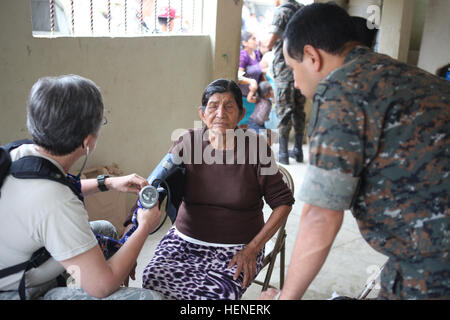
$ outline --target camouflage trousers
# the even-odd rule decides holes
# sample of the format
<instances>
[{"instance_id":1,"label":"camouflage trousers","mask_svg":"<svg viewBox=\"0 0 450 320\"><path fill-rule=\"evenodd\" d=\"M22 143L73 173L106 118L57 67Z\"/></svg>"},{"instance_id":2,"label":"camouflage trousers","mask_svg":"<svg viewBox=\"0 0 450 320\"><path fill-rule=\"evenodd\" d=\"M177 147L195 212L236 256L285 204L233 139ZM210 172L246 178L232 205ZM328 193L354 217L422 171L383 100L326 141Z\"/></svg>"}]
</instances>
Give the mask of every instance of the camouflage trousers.
<instances>
[{"instance_id":1,"label":"camouflage trousers","mask_svg":"<svg viewBox=\"0 0 450 320\"><path fill-rule=\"evenodd\" d=\"M450 299L450 265L447 258L441 259L423 258L416 258L414 262L398 262L390 258L383 270L381 274L381 289L377 299L390 300L401 300L405 299L412 300L435 299Z\"/></svg>"},{"instance_id":2,"label":"camouflage trousers","mask_svg":"<svg viewBox=\"0 0 450 320\"><path fill-rule=\"evenodd\" d=\"M304 135L305 125L305 116L304 107L306 99L299 90L294 88L294 81L285 82L275 81L274 89L275 97L276 110L278 121L278 131L281 136L288 136L291 129L293 127L296 134Z\"/></svg>"},{"instance_id":3,"label":"camouflage trousers","mask_svg":"<svg viewBox=\"0 0 450 320\"><path fill-rule=\"evenodd\" d=\"M42 300L159 300L163 299L163 296L157 292L148 289L129 287L121 287L115 292L106 298L100 299L95 298L89 295L81 289L73 286L69 284L67 287L59 287L56 278L38 287L28 288L26 290L27 299ZM102 220L89 222L94 234L99 234L116 239L118 238L117 232L114 226L110 222ZM0 300L18 300L20 299L18 291L7 291L0 293Z\"/></svg>"}]
</instances>

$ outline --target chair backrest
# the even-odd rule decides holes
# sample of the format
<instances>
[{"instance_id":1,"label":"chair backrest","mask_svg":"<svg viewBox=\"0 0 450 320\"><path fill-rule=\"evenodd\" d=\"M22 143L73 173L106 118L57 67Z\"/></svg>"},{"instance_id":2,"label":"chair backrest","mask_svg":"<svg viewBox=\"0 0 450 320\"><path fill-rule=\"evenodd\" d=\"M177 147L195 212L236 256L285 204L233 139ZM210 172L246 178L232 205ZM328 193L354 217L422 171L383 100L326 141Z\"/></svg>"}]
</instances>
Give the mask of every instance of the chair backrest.
<instances>
[{"instance_id":1,"label":"chair backrest","mask_svg":"<svg viewBox=\"0 0 450 320\"><path fill-rule=\"evenodd\" d=\"M254 282L262 286L262 291L265 291L271 285L269 285L272 274L278 254L280 254L280 288L282 288L284 283L285 265L286 236L287 236L285 228L287 222L286 218L279 228L277 233L271 239L274 243L273 249L269 252L266 251L266 256L264 260L263 267L268 265L268 269L265 276L264 282L255 279ZM278 167L284 181L294 194L294 185L293 180L289 172L282 166L278 165Z\"/></svg>"},{"instance_id":2,"label":"chair backrest","mask_svg":"<svg viewBox=\"0 0 450 320\"><path fill-rule=\"evenodd\" d=\"M287 170L287 169L280 165L278 165L279 170L283 177L283 181L285 182L292 192L294 196L294 183L292 177L288 171Z\"/></svg>"},{"instance_id":3,"label":"chair backrest","mask_svg":"<svg viewBox=\"0 0 450 320\"><path fill-rule=\"evenodd\" d=\"M278 164L278 166L279 170L282 175L282 178L292 192L292 193L294 197L294 183L292 177L286 168ZM284 223L279 227L278 231L275 236L271 239L281 239L285 231L285 226L287 222L287 218Z\"/></svg>"},{"instance_id":4,"label":"chair backrest","mask_svg":"<svg viewBox=\"0 0 450 320\"><path fill-rule=\"evenodd\" d=\"M288 171L287 170L287 169L280 165L278 165L279 170L283 177L283 181L285 182L292 192L292 193L294 197L294 183L292 177ZM277 239L282 239L284 234L285 234L285 227L287 222L287 218L282 225L281 225L277 234Z\"/></svg>"}]
</instances>

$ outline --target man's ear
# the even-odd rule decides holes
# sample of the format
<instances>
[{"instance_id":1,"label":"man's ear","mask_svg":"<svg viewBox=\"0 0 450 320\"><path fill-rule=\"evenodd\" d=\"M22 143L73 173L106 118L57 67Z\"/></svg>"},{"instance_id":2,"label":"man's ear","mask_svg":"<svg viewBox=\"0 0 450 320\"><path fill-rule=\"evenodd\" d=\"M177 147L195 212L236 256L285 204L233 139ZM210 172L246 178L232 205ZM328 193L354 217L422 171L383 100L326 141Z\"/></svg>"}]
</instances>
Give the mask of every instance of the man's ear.
<instances>
[{"instance_id":1,"label":"man's ear","mask_svg":"<svg viewBox=\"0 0 450 320\"><path fill-rule=\"evenodd\" d=\"M313 71L318 72L322 69L323 65L323 62L322 57L318 49L310 45L305 45L304 48L303 58L306 63Z\"/></svg>"}]
</instances>

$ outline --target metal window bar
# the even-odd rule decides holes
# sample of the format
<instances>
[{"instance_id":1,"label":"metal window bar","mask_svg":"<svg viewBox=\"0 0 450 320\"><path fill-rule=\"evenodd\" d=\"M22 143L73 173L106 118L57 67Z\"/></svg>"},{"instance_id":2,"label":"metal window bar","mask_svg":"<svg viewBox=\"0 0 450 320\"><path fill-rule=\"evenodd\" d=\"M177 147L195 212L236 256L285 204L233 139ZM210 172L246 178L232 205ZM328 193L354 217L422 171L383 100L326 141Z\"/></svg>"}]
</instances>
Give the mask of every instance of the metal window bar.
<instances>
[{"instance_id":1,"label":"metal window bar","mask_svg":"<svg viewBox=\"0 0 450 320\"><path fill-rule=\"evenodd\" d=\"M93 0L90 0L90 25L91 33L93 36L94 30L94 26L93 19L94 21L93 14Z\"/></svg>"},{"instance_id":2,"label":"metal window bar","mask_svg":"<svg viewBox=\"0 0 450 320\"><path fill-rule=\"evenodd\" d=\"M140 30L141 35L143 32L143 0L140 0L140 9L139 14Z\"/></svg>"},{"instance_id":3,"label":"metal window bar","mask_svg":"<svg viewBox=\"0 0 450 320\"><path fill-rule=\"evenodd\" d=\"M158 5L158 0L154 0L154 28L153 33L155 33L157 29L157 21L158 17L157 19Z\"/></svg>"},{"instance_id":4,"label":"metal window bar","mask_svg":"<svg viewBox=\"0 0 450 320\"><path fill-rule=\"evenodd\" d=\"M183 32L183 0L180 0L180 24L181 22L180 27L180 32Z\"/></svg>"},{"instance_id":5,"label":"metal window bar","mask_svg":"<svg viewBox=\"0 0 450 320\"><path fill-rule=\"evenodd\" d=\"M108 15L107 13L108 27L108 33L111 34L111 0L108 0L107 3L107 7Z\"/></svg>"},{"instance_id":6,"label":"metal window bar","mask_svg":"<svg viewBox=\"0 0 450 320\"><path fill-rule=\"evenodd\" d=\"M51 35L53 36L55 31L55 27L54 10L54 0L49 0L50 18L50 25Z\"/></svg>"},{"instance_id":7,"label":"metal window bar","mask_svg":"<svg viewBox=\"0 0 450 320\"><path fill-rule=\"evenodd\" d=\"M74 1L72 0L70 0L71 12L71 27L72 35L76 34L75 33L74 16Z\"/></svg>"},{"instance_id":8,"label":"metal window bar","mask_svg":"<svg viewBox=\"0 0 450 320\"><path fill-rule=\"evenodd\" d=\"M125 33L126 35L128 31L127 20L127 0L124 0L124 25Z\"/></svg>"},{"instance_id":9,"label":"metal window bar","mask_svg":"<svg viewBox=\"0 0 450 320\"><path fill-rule=\"evenodd\" d=\"M200 17L203 0L155 0L147 2L147 0L69 0L49 0L50 26L50 33L52 37L61 34L60 27L62 19L66 19L64 25L67 26L65 34L80 35L85 35L90 34L91 36L121 34L144 34L148 32L157 32L160 27L158 21L158 14L164 13L167 24L163 29L167 28L167 32L196 32L201 31L201 21ZM66 13L66 17L61 19L61 10L63 6ZM146 20L154 15L154 22ZM80 24L79 20L86 20ZM98 18L102 16L106 19ZM172 17L175 12L175 18ZM77 20L77 26L74 25Z\"/></svg>"},{"instance_id":10,"label":"metal window bar","mask_svg":"<svg viewBox=\"0 0 450 320\"><path fill-rule=\"evenodd\" d=\"M170 11L171 13L171 5L170 0L168 0L167 17L166 23L167 25L167 32L171 32L170 26L171 24L171 16Z\"/></svg>"}]
</instances>

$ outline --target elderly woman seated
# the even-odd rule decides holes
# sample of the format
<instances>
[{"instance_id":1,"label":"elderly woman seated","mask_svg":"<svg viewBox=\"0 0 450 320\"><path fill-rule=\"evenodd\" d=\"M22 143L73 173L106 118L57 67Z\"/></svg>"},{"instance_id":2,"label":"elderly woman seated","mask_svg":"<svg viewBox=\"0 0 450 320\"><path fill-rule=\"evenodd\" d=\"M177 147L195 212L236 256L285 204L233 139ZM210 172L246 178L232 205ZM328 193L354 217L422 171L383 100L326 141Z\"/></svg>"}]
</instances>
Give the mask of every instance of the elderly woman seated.
<instances>
[{"instance_id":1,"label":"elderly woman seated","mask_svg":"<svg viewBox=\"0 0 450 320\"><path fill-rule=\"evenodd\" d=\"M202 105L198 111L205 126L201 129L190 129L175 142L168 152L182 158L186 169L184 194L175 224L164 237L158 245L154 256L143 272L143 287L159 292L169 299L240 299L262 267L265 243L271 238L290 213L294 199L292 193L283 180L266 141L258 144L251 138L265 139L251 132L245 133L245 144L240 143L237 131L244 132L236 127L245 114L240 88L231 80L219 79L208 85L203 94ZM268 220L264 223L263 211L263 198L273 211ZM261 161L262 150L270 156L271 163ZM274 165L275 170L268 170L270 165ZM241 151L243 156L239 160Z\"/></svg>"}]
</instances>

